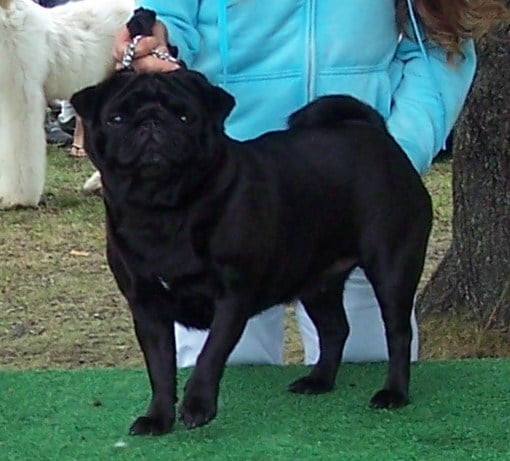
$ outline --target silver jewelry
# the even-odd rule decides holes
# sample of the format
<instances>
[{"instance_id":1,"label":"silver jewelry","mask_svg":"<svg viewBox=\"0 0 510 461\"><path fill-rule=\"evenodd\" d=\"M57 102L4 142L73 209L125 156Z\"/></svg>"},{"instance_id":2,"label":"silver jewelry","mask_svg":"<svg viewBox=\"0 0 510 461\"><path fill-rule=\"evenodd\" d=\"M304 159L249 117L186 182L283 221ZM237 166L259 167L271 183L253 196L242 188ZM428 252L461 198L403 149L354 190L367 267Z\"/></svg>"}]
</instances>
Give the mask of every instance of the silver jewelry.
<instances>
[{"instance_id":1,"label":"silver jewelry","mask_svg":"<svg viewBox=\"0 0 510 461\"><path fill-rule=\"evenodd\" d=\"M138 35L133 37L131 41L125 47L121 63L123 69L132 69L132 63L134 59L135 51L136 47L138 43L141 39L143 35Z\"/></svg>"},{"instance_id":2,"label":"silver jewelry","mask_svg":"<svg viewBox=\"0 0 510 461\"><path fill-rule=\"evenodd\" d=\"M179 60L173 56L168 52L164 52L157 49L153 49L151 52L152 56L162 60L171 62L175 63L179 63Z\"/></svg>"}]
</instances>

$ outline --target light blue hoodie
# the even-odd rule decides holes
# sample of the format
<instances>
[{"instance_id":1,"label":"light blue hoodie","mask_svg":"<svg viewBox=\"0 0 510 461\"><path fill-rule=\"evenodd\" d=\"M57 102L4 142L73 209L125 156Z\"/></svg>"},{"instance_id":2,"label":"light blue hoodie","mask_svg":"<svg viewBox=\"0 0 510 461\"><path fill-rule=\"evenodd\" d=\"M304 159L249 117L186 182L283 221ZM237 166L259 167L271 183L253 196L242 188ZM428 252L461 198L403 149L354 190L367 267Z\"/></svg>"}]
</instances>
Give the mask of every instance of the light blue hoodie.
<instances>
[{"instance_id":1,"label":"light blue hoodie","mask_svg":"<svg viewBox=\"0 0 510 461\"><path fill-rule=\"evenodd\" d=\"M340 93L351 94L378 109L385 118L390 131L408 155L417 170L422 173L428 168L435 154L439 151L458 116L473 79L476 65L474 46L470 40L464 44L464 59L458 59L455 65L447 63L444 50L425 41L425 48L420 49L420 40L405 38L400 41L395 16L395 0L138 0L138 4L156 11L169 30L171 43L179 47L181 58L192 68L205 73L212 82L218 84L235 96L237 105L227 122L227 133L239 139L251 138L266 131L285 127L287 118L295 110L320 95Z\"/></svg>"}]
</instances>

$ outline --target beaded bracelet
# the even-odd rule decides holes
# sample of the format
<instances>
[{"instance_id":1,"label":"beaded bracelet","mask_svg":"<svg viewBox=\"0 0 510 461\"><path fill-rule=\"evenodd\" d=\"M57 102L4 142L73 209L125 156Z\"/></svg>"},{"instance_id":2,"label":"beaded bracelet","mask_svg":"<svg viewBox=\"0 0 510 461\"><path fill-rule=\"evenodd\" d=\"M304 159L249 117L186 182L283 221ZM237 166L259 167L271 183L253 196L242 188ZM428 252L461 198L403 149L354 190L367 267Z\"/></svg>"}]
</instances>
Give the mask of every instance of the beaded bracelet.
<instances>
[{"instance_id":1,"label":"beaded bracelet","mask_svg":"<svg viewBox=\"0 0 510 461\"><path fill-rule=\"evenodd\" d=\"M121 63L123 69L132 70L132 63L134 59L135 51L136 47L138 43L142 37L142 35L136 35L131 41L125 48ZM182 61L178 59L168 52L166 52L156 49L151 50L151 55L159 59L175 63L183 67Z\"/></svg>"},{"instance_id":2,"label":"beaded bracelet","mask_svg":"<svg viewBox=\"0 0 510 461\"><path fill-rule=\"evenodd\" d=\"M173 56L168 52L164 52L157 49L153 49L151 52L152 56L162 60L167 61L173 62L177 64L180 64L180 60L179 60Z\"/></svg>"},{"instance_id":3,"label":"beaded bracelet","mask_svg":"<svg viewBox=\"0 0 510 461\"><path fill-rule=\"evenodd\" d=\"M132 38L131 42L126 45L123 55L121 63L123 69L132 69L132 63L134 59L135 50L138 43L141 39L143 35L137 35Z\"/></svg>"}]
</instances>

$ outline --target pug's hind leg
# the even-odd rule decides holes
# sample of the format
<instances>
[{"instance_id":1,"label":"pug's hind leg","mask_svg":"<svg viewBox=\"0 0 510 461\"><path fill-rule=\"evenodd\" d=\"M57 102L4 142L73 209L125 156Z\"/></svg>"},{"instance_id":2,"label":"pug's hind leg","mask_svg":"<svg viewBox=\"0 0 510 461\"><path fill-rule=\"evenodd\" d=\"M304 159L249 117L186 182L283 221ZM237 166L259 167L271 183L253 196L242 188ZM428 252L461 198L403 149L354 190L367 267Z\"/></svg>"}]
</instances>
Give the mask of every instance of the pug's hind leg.
<instances>
[{"instance_id":1,"label":"pug's hind leg","mask_svg":"<svg viewBox=\"0 0 510 461\"><path fill-rule=\"evenodd\" d=\"M288 388L290 392L306 394L318 394L328 392L332 389L341 360L344 347L349 332L349 328L343 304L343 288L348 272L339 278L329 281L312 294L300 297L307 313L316 327L319 336L320 350L319 360L309 374L291 383Z\"/></svg>"}]
</instances>

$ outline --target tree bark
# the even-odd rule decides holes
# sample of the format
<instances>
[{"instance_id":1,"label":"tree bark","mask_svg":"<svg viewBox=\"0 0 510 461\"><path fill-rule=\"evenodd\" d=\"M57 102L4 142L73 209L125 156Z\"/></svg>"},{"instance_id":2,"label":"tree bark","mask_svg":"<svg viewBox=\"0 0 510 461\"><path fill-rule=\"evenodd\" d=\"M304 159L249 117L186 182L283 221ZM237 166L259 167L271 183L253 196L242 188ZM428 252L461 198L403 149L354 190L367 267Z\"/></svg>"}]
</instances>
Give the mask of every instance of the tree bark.
<instances>
[{"instance_id":1,"label":"tree bark","mask_svg":"<svg viewBox=\"0 0 510 461\"><path fill-rule=\"evenodd\" d=\"M477 75L462 116L456 128L453 155L453 205L452 242L450 248L418 300L418 311L420 315L444 312L468 314L488 326L496 324L510 327L510 40L510 34L508 30L504 36L506 40L483 39L477 44L478 64Z\"/></svg>"}]
</instances>

